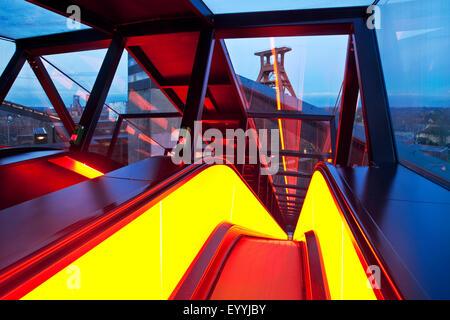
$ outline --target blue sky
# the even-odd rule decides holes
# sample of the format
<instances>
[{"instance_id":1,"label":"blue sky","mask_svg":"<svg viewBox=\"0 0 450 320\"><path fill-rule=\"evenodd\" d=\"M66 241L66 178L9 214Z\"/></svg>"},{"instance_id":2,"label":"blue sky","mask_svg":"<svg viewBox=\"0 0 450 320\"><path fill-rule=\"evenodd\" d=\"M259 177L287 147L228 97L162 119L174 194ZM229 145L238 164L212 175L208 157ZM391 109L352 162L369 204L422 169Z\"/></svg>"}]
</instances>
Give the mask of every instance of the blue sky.
<instances>
[{"instance_id":1,"label":"blue sky","mask_svg":"<svg viewBox=\"0 0 450 320\"><path fill-rule=\"evenodd\" d=\"M56 13L44 9L23 0L0 0L0 36L2 36L17 39L48 34L72 31L68 26L66 18ZM79 24L80 30L88 27L80 24Z\"/></svg>"}]
</instances>

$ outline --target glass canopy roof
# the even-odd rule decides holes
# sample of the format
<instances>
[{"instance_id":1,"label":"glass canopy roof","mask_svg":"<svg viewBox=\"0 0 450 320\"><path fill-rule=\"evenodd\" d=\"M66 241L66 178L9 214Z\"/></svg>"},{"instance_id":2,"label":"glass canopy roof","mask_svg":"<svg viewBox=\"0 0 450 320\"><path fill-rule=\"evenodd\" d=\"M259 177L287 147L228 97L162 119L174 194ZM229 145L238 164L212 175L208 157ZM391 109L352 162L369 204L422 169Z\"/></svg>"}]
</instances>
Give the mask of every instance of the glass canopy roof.
<instances>
[{"instance_id":1,"label":"glass canopy roof","mask_svg":"<svg viewBox=\"0 0 450 320\"><path fill-rule=\"evenodd\" d=\"M74 22L65 17L23 0L2 0L0 8L0 36L13 39L17 39L73 31L90 28L88 26L81 24L75 26L70 22Z\"/></svg>"},{"instance_id":2,"label":"glass canopy roof","mask_svg":"<svg viewBox=\"0 0 450 320\"><path fill-rule=\"evenodd\" d=\"M375 0L279 0L275 1L271 0L244 0L246 1L238 0L202 0L214 14L246 12L272 11L281 10L311 9L343 7L364 6L370 6Z\"/></svg>"}]
</instances>

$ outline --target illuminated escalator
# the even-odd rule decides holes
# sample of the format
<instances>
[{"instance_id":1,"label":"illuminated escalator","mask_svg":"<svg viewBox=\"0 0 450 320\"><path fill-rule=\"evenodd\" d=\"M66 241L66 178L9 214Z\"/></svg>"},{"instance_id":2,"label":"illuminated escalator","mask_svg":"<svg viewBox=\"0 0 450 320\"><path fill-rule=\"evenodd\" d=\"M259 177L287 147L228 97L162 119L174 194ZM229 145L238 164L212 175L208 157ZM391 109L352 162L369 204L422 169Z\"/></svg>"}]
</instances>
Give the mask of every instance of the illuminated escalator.
<instances>
[{"instance_id":1,"label":"illuminated escalator","mask_svg":"<svg viewBox=\"0 0 450 320\"><path fill-rule=\"evenodd\" d=\"M26 244L30 253L22 258L10 247L6 247L9 259L16 254L17 258L9 267L0 269L0 297L7 299L250 299L372 299L385 297L381 292L367 286L366 263L333 198L333 194L324 182L324 176L317 170L313 177L293 240L287 240L286 234L236 171L230 166L201 164L185 167L169 177L143 189L140 193L123 203L88 216L85 212L81 221L72 220L70 227L60 226L51 232L53 240L45 245L42 236L32 223L28 226L30 234L34 234L33 243ZM125 183L126 178L114 173L98 177L97 181ZM134 173L146 172L138 162L140 169ZM122 169L130 172L131 167ZM92 193L92 182L89 187Z\"/></svg>"},{"instance_id":2,"label":"illuminated escalator","mask_svg":"<svg viewBox=\"0 0 450 320\"><path fill-rule=\"evenodd\" d=\"M329 299L329 294L326 279L318 245L314 232L309 232L306 241L297 241L274 239L267 238L243 228L227 224L223 224L218 227L199 253L171 295L169 299L180 300L207 300L294 300ZM222 237L221 241L217 242L217 237ZM222 229L228 229L225 233Z\"/></svg>"}]
</instances>

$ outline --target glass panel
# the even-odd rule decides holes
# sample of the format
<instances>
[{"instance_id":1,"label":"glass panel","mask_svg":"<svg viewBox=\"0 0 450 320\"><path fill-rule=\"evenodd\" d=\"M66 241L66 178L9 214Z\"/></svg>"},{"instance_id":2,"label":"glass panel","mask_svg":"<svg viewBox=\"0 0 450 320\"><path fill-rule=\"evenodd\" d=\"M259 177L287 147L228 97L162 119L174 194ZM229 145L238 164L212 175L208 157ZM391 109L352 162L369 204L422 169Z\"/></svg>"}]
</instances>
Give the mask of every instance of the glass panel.
<instances>
[{"instance_id":1,"label":"glass panel","mask_svg":"<svg viewBox=\"0 0 450 320\"><path fill-rule=\"evenodd\" d=\"M102 110L100 117L95 129L91 143L89 147L89 151L107 156L113 133L115 127L117 122L118 116L113 110L105 105Z\"/></svg>"},{"instance_id":2,"label":"glass panel","mask_svg":"<svg viewBox=\"0 0 450 320\"><path fill-rule=\"evenodd\" d=\"M152 156L165 155L165 148L157 140L152 138L150 134L141 130L141 126L137 126L134 121L124 120L122 124L119 136L112 157L115 160L124 164L131 164ZM149 119L140 119L144 121Z\"/></svg>"},{"instance_id":3,"label":"glass panel","mask_svg":"<svg viewBox=\"0 0 450 320\"><path fill-rule=\"evenodd\" d=\"M306 9L327 8L361 6L368 6L372 4L374 0L280 0L276 1L266 0L248 0L244 1L238 0L202 0L210 9L214 14L226 13L249 12L285 10Z\"/></svg>"},{"instance_id":4,"label":"glass panel","mask_svg":"<svg viewBox=\"0 0 450 320\"><path fill-rule=\"evenodd\" d=\"M126 55L128 63L121 68L116 76L117 81L128 83L128 88L125 88L128 98L128 113L139 113L162 112L177 112L177 110L164 94L150 78L147 74L136 62L131 55Z\"/></svg>"},{"instance_id":5,"label":"glass panel","mask_svg":"<svg viewBox=\"0 0 450 320\"><path fill-rule=\"evenodd\" d=\"M355 116L352 136L352 140L350 150L349 161L349 165L366 166L368 165L368 150L366 140L364 119L362 111L361 102L360 96L358 94L358 102L356 111Z\"/></svg>"},{"instance_id":6,"label":"glass panel","mask_svg":"<svg viewBox=\"0 0 450 320\"><path fill-rule=\"evenodd\" d=\"M156 134L153 127L146 127L151 119L132 119L130 120L124 119L117 135L117 139L111 152L111 158L116 161L125 165L134 163L152 156L164 155L167 148L173 148L175 142L168 141L167 146L159 142L161 134ZM106 105L103 109L99 122L97 124L91 144L88 151L107 156L109 151L115 129L117 124L118 114ZM181 121L181 118L169 120Z\"/></svg>"},{"instance_id":7,"label":"glass panel","mask_svg":"<svg viewBox=\"0 0 450 320\"><path fill-rule=\"evenodd\" d=\"M411 163L450 183L450 170L448 152L450 141L450 61L449 57L450 53L450 2L446 0L418 1L385 1L379 2L381 17L380 21L381 27L377 32L384 74L391 110L391 115L397 143L397 149L400 160Z\"/></svg>"},{"instance_id":8,"label":"glass panel","mask_svg":"<svg viewBox=\"0 0 450 320\"><path fill-rule=\"evenodd\" d=\"M0 75L1 75L9 62L15 51L15 43L10 41L0 39Z\"/></svg>"},{"instance_id":9,"label":"glass panel","mask_svg":"<svg viewBox=\"0 0 450 320\"><path fill-rule=\"evenodd\" d=\"M290 37L268 38L236 39L227 39L226 43L234 68L240 79L250 105L250 111L254 112L280 109L285 110L299 110L309 113L329 113L335 106L343 80L348 40L348 36L317 36L313 37ZM277 48L279 65L283 65L295 96L289 91L282 75L282 69L278 70L280 74L279 82L281 94L280 95L281 105L277 106L277 96L275 78L273 72L267 80L263 77L258 81L261 69L261 55L270 55L270 61L264 60L264 64L268 63L273 64L273 48ZM263 105L257 101L263 99L270 100L270 104ZM284 53L284 62L279 56Z\"/></svg>"},{"instance_id":10,"label":"glass panel","mask_svg":"<svg viewBox=\"0 0 450 320\"><path fill-rule=\"evenodd\" d=\"M3 0L0 7L0 36L15 39L66 32L90 28L83 24L74 24L73 21L63 16L23 0Z\"/></svg>"},{"instance_id":11,"label":"glass panel","mask_svg":"<svg viewBox=\"0 0 450 320\"><path fill-rule=\"evenodd\" d=\"M328 36L326 37L294 37L272 38L242 39L227 40L226 44L235 70L239 77L242 88L248 102L248 111L257 113L262 112L275 113L281 111L286 111L317 115L334 115L338 118L337 109L343 79L345 64L348 36ZM330 152L331 148L329 136L329 122L286 120L254 119L256 128L265 128L278 129L282 132L281 147L287 150L302 152L307 147L302 144L307 142L305 137L314 136L319 140L310 140L307 151L322 152ZM328 145L325 144L324 136L328 137ZM324 134L317 135L320 129ZM278 63L274 65L276 55ZM301 143L300 135L304 141Z\"/></svg>"},{"instance_id":12,"label":"glass panel","mask_svg":"<svg viewBox=\"0 0 450 320\"><path fill-rule=\"evenodd\" d=\"M99 50L94 50L75 52L56 54L42 57L55 66L64 74L80 84L81 86L87 89L85 90L91 91L94 85L97 76L107 51L107 49L97 49Z\"/></svg>"},{"instance_id":13,"label":"glass panel","mask_svg":"<svg viewBox=\"0 0 450 320\"><path fill-rule=\"evenodd\" d=\"M332 143L330 131L330 121L282 119L276 117L283 112L321 116L338 119L338 109L344 75L348 36L323 36L321 37L294 37L239 39L225 40L235 70L248 103L248 111L256 114L254 118L250 119L250 126L259 129L278 129L280 133L280 148L285 152L280 159L280 171L288 171L288 176L280 173L272 177L278 193L291 195L278 196L281 205L287 200L294 200L301 204L305 191L297 188L307 188L310 179L309 177L318 161L329 161L332 156ZM258 113L268 113L268 119L258 118Z\"/></svg>"},{"instance_id":14,"label":"glass panel","mask_svg":"<svg viewBox=\"0 0 450 320\"><path fill-rule=\"evenodd\" d=\"M59 93L73 118L75 123L78 123L96 79L107 50L103 49L95 50L43 56L43 62Z\"/></svg>"},{"instance_id":15,"label":"glass panel","mask_svg":"<svg viewBox=\"0 0 450 320\"><path fill-rule=\"evenodd\" d=\"M110 90L107 97L106 102L110 112L104 115L105 124L98 123L99 137L105 128L100 130L100 126L106 126L107 122L117 118L120 114L124 115L124 120L119 133L117 142L112 155L115 160L125 164L130 164L155 155L164 155L166 150L170 150L177 144L173 136L177 134L181 121L181 117L166 118L158 117L147 117L143 114L152 114L164 112L177 112L177 110L128 53L124 52ZM91 147L91 151L105 153L106 146L109 142L104 141L105 148Z\"/></svg>"},{"instance_id":16,"label":"glass panel","mask_svg":"<svg viewBox=\"0 0 450 320\"><path fill-rule=\"evenodd\" d=\"M8 94L2 106L0 113L0 145L5 146L13 146L41 144L51 145L57 147L68 147L68 141L69 137L50 102L27 62L22 69Z\"/></svg>"}]
</instances>

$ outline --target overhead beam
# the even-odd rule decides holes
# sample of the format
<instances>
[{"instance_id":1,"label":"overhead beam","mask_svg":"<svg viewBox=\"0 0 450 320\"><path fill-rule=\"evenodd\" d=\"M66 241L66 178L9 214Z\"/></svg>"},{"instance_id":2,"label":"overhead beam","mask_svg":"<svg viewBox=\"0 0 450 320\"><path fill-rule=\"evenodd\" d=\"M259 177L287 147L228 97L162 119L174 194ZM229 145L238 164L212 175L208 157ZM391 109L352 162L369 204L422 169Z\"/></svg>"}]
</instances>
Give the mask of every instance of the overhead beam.
<instances>
[{"instance_id":1,"label":"overhead beam","mask_svg":"<svg viewBox=\"0 0 450 320\"><path fill-rule=\"evenodd\" d=\"M242 13L218 14L214 16L214 22L218 38L235 38L258 37L323 35L351 34L351 24L353 19L365 17L367 7L360 7L331 8L321 9L290 10Z\"/></svg>"},{"instance_id":2,"label":"overhead beam","mask_svg":"<svg viewBox=\"0 0 450 320\"><path fill-rule=\"evenodd\" d=\"M272 119L300 120L309 121L329 121L334 118L334 115L312 114L305 114L300 112L286 111L280 111L278 112L247 112L249 118Z\"/></svg>"},{"instance_id":3,"label":"overhead beam","mask_svg":"<svg viewBox=\"0 0 450 320\"><path fill-rule=\"evenodd\" d=\"M286 212L286 211L289 212L297 212L301 210L301 206L297 207L285 206L279 206L280 210Z\"/></svg>"},{"instance_id":4,"label":"overhead beam","mask_svg":"<svg viewBox=\"0 0 450 320\"><path fill-rule=\"evenodd\" d=\"M199 0L185 0L187 3L202 20L210 26L212 27L213 25L214 19L214 15L209 8L205 5L203 1Z\"/></svg>"},{"instance_id":5,"label":"overhead beam","mask_svg":"<svg viewBox=\"0 0 450 320\"><path fill-rule=\"evenodd\" d=\"M15 80L20 72L26 60L26 53L22 48L16 47L16 50L5 69L0 77L0 104L1 106L13 84Z\"/></svg>"},{"instance_id":6,"label":"overhead beam","mask_svg":"<svg viewBox=\"0 0 450 320\"><path fill-rule=\"evenodd\" d=\"M385 84L376 34L375 30L367 28L365 19L357 19L354 24L354 32L353 37L359 86L361 94L361 99L366 130L366 137L369 147L369 159L372 163L377 165L384 164L393 164L397 162L397 155L394 135L393 132L388 99Z\"/></svg>"},{"instance_id":7,"label":"overhead beam","mask_svg":"<svg viewBox=\"0 0 450 320\"><path fill-rule=\"evenodd\" d=\"M303 187L295 185L285 184L278 184L274 183L273 185L274 187L283 188L291 189L300 190L306 191L307 189L307 187Z\"/></svg>"},{"instance_id":8,"label":"overhead beam","mask_svg":"<svg viewBox=\"0 0 450 320\"><path fill-rule=\"evenodd\" d=\"M70 137L74 133L75 129L75 124L66 107L62 99L53 82L41 60L40 57L29 57L28 61L33 71L50 101L54 109L58 115L61 121L69 136Z\"/></svg>"},{"instance_id":9,"label":"overhead beam","mask_svg":"<svg viewBox=\"0 0 450 320\"><path fill-rule=\"evenodd\" d=\"M199 0L186 0L198 15L199 18L183 17L176 19L165 19L116 25L83 8L80 21L97 29L91 29L67 32L59 34L22 39L23 46L28 47L33 50L32 55L38 55L105 48L114 33L127 38L130 45L138 45L145 41L146 36L161 34L201 31L207 25L215 27L215 35L216 39L231 38L282 36L293 36L351 34L353 19L365 16L366 7L358 7L323 9L292 10L284 11L260 12L213 15L211 11ZM66 9L71 3L65 0L31 0L31 2L67 17Z\"/></svg>"},{"instance_id":10,"label":"overhead beam","mask_svg":"<svg viewBox=\"0 0 450 320\"><path fill-rule=\"evenodd\" d=\"M279 153L280 156L294 157L308 159L320 159L320 160L333 158L331 153L303 153L298 151L290 150L280 150Z\"/></svg>"},{"instance_id":11,"label":"overhead beam","mask_svg":"<svg viewBox=\"0 0 450 320\"><path fill-rule=\"evenodd\" d=\"M277 193L279 192L275 193L275 195L282 197L288 197L299 198L304 199L305 197L305 195L292 194L288 193Z\"/></svg>"},{"instance_id":12,"label":"overhead beam","mask_svg":"<svg viewBox=\"0 0 450 320\"><path fill-rule=\"evenodd\" d=\"M337 135L335 156L334 161L335 165L347 166L350 154L350 150L352 141L354 122L357 107L359 87L355 56L352 37L349 37L348 43L346 63L340 110L340 116Z\"/></svg>"},{"instance_id":13,"label":"overhead beam","mask_svg":"<svg viewBox=\"0 0 450 320\"><path fill-rule=\"evenodd\" d=\"M351 23L345 22L340 23L334 23L318 24L314 23L294 25L273 26L253 27L225 28L217 30L217 38L220 39L253 38L260 37L277 37L300 36L312 36L335 35L343 35L350 34L352 29Z\"/></svg>"},{"instance_id":14,"label":"overhead beam","mask_svg":"<svg viewBox=\"0 0 450 320\"><path fill-rule=\"evenodd\" d=\"M301 205L299 206L292 206L280 205L280 209L282 210L295 211L300 210L302 206Z\"/></svg>"},{"instance_id":15,"label":"overhead beam","mask_svg":"<svg viewBox=\"0 0 450 320\"><path fill-rule=\"evenodd\" d=\"M77 150L88 151L89 146L102 110L109 90L125 47L125 39L118 37L114 37L107 52L86 105L80 120L79 125L83 130L80 146L72 146L72 149Z\"/></svg>"},{"instance_id":16,"label":"overhead beam","mask_svg":"<svg viewBox=\"0 0 450 320\"><path fill-rule=\"evenodd\" d=\"M291 203L297 205L302 205L303 201L287 200L276 200L280 203Z\"/></svg>"},{"instance_id":17,"label":"overhead beam","mask_svg":"<svg viewBox=\"0 0 450 320\"><path fill-rule=\"evenodd\" d=\"M112 37L111 33L107 33L94 29L81 30L21 39L17 40L18 45L24 48L32 55L44 55L87 50L91 50L107 48ZM114 33L126 38L128 38L128 46L136 46L145 43L146 37L153 35L188 32L198 32L204 27L204 23L198 18L181 18L177 19L160 20L127 24L116 27Z\"/></svg>"},{"instance_id":18,"label":"overhead beam","mask_svg":"<svg viewBox=\"0 0 450 320\"><path fill-rule=\"evenodd\" d=\"M128 50L132 56L141 67L142 69L146 71L149 76L153 81L154 82L159 85L163 85L164 81L165 81L164 78L154 65L140 47L136 46L130 46L129 45Z\"/></svg>"},{"instance_id":19,"label":"overhead beam","mask_svg":"<svg viewBox=\"0 0 450 320\"><path fill-rule=\"evenodd\" d=\"M204 27L204 23L198 18L181 18L177 19L156 20L134 23L125 24L117 27L117 31L121 36L131 38L135 37L138 38L143 36L147 36L161 34L166 34L188 32L193 32L200 31ZM135 41L139 41L139 39L128 39L130 45L136 45Z\"/></svg>"},{"instance_id":20,"label":"overhead beam","mask_svg":"<svg viewBox=\"0 0 450 320\"><path fill-rule=\"evenodd\" d=\"M302 204L302 201L301 203L291 204L282 204L281 203L280 208L287 208L296 209L301 208Z\"/></svg>"},{"instance_id":21,"label":"overhead beam","mask_svg":"<svg viewBox=\"0 0 450 320\"><path fill-rule=\"evenodd\" d=\"M190 83L188 81L184 80L180 80L166 79L164 83L162 84L162 88L184 88L188 87ZM208 88L212 88L216 86L222 86L220 87L227 86L231 86L230 82L225 79L221 79L224 81L209 81L208 84Z\"/></svg>"},{"instance_id":22,"label":"overhead beam","mask_svg":"<svg viewBox=\"0 0 450 320\"><path fill-rule=\"evenodd\" d=\"M121 114L121 117L127 119L136 119L149 118L147 119L154 118L175 118L182 117L181 113L175 112L163 112L165 113L157 112L149 112L145 113L133 113Z\"/></svg>"},{"instance_id":23,"label":"overhead beam","mask_svg":"<svg viewBox=\"0 0 450 320\"><path fill-rule=\"evenodd\" d=\"M121 128L122 127L123 119L122 115L119 115L119 116L115 125L115 126L110 143L107 153L107 157L110 158L111 158L115 148Z\"/></svg>"},{"instance_id":24,"label":"overhead beam","mask_svg":"<svg viewBox=\"0 0 450 320\"><path fill-rule=\"evenodd\" d=\"M180 128L188 130L192 135L194 132L194 122L202 119L204 104L209 76L214 45L214 33L213 29L204 29L200 34L191 75L191 82L187 94L186 103ZM194 150L197 137L193 137L192 150L191 156L194 157Z\"/></svg>"},{"instance_id":25,"label":"overhead beam","mask_svg":"<svg viewBox=\"0 0 450 320\"><path fill-rule=\"evenodd\" d=\"M70 52L90 50L109 48L108 47L112 37L109 35L94 29L88 29L86 30L82 30L56 34L20 39L16 41L18 47L25 49L27 53L33 56L38 56L63 53Z\"/></svg>"},{"instance_id":26,"label":"overhead beam","mask_svg":"<svg viewBox=\"0 0 450 320\"><path fill-rule=\"evenodd\" d=\"M281 202L280 207L283 208L301 208L301 207L303 203L303 201L295 203L283 202L281 201L283 200L279 200L280 204Z\"/></svg>"}]
</instances>

